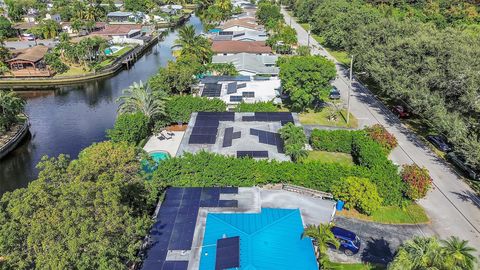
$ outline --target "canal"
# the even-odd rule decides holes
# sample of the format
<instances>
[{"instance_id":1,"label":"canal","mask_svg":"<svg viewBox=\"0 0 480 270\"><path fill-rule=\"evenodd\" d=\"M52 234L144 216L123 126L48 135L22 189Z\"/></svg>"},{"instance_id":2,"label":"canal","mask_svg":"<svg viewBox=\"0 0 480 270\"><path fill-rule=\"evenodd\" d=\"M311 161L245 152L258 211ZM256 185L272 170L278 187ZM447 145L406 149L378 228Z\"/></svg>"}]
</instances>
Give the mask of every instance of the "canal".
<instances>
[{"instance_id":1,"label":"canal","mask_svg":"<svg viewBox=\"0 0 480 270\"><path fill-rule=\"evenodd\" d=\"M30 118L31 125L30 129L31 135L15 150L0 161L0 195L7 191L27 186L29 182L36 178L38 172L36 165L44 155L55 157L61 154L68 154L72 158L76 158L79 151L95 142L105 141L106 130L112 128L116 117L117 104L116 99L122 94L122 90L126 88L134 82L142 81L146 82L148 78L157 72L158 68L166 65L168 61L173 59L171 49L178 34L178 28L168 33L162 41L155 45L140 58L131 69L122 71L110 78L67 87L60 87L54 90L30 91L20 93L27 99L26 112ZM187 23L193 25L198 33L203 30L203 25L197 16L191 16Z\"/></svg>"}]
</instances>

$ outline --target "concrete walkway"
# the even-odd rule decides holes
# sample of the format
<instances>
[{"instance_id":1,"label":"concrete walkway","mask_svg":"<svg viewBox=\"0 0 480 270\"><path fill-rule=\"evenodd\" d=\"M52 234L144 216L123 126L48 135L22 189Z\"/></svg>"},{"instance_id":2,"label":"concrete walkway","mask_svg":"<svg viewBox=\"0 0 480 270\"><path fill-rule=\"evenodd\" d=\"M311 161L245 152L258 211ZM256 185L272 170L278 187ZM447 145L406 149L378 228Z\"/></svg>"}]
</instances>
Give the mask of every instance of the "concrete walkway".
<instances>
[{"instance_id":1,"label":"concrete walkway","mask_svg":"<svg viewBox=\"0 0 480 270\"><path fill-rule=\"evenodd\" d=\"M370 91L354 79L351 97L351 111L359 120L359 126L372 125L380 122L389 132L394 134L398 140L399 145L392 153L390 157L396 164L409 164L414 162L428 169L433 179L433 188L424 199L418 202L424 207L432 222L431 227L435 234L443 238L453 235L469 241L471 245L477 249L477 254L480 254L480 199L470 187L441 159L428 148L413 132L408 129L380 102L374 96ZM338 63L320 44L310 37L310 44L313 45L312 53L324 56L335 61L338 74L334 84L340 91L344 100L348 94L348 70ZM308 34L286 11L282 9L286 22L292 21L291 26L297 31L299 44L308 45ZM423 231L419 226L418 230Z\"/></svg>"}]
</instances>

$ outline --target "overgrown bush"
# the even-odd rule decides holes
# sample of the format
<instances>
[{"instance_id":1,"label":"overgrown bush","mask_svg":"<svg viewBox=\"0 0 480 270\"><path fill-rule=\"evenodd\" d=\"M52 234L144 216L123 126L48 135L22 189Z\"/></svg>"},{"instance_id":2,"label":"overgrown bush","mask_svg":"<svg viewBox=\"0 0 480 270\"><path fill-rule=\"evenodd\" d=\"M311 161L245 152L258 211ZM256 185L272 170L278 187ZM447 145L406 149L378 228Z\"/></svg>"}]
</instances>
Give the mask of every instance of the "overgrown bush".
<instances>
[{"instance_id":1,"label":"overgrown bush","mask_svg":"<svg viewBox=\"0 0 480 270\"><path fill-rule=\"evenodd\" d=\"M311 134L310 138L311 146L316 150L332 152L352 153L352 144L354 136L363 136L366 134L362 131L338 130L324 130L314 129Z\"/></svg>"},{"instance_id":2,"label":"overgrown bush","mask_svg":"<svg viewBox=\"0 0 480 270\"><path fill-rule=\"evenodd\" d=\"M57 73L59 74L64 73L69 70L69 66L64 63L56 53L47 53L45 56L45 61L48 66Z\"/></svg>"},{"instance_id":3,"label":"overgrown bush","mask_svg":"<svg viewBox=\"0 0 480 270\"><path fill-rule=\"evenodd\" d=\"M427 169L423 167L423 168L419 167L416 163L411 165L403 165L401 175L403 180L406 184L406 190L405 192L406 196L413 200L421 199L421 198L425 197L428 191L431 187L432 179Z\"/></svg>"},{"instance_id":4,"label":"overgrown bush","mask_svg":"<svg viewBox=\"0 0 480 270\"><path fill-rule=\"evenodd\" d=\"M345 206L347 209L354 208L360 212L369 215L378 210L382 203L382 199L378 194L376 185L369 180L365 178L352 177L348 177L341 180L339 184L332 187L332 193L336 198L341 200L345 202Z\"/></svg>"},{"instance_id":5,"label":"overgrown bush","mask_svg":"<svg viewBox=\"0 0 480 270\"><path fill-rule=\"evenodd\" d=\"M395 136L387 131L383 125L377 124L373 125L373 126L365 128L365 130L370 137L381 145L386 151L388 153L392 150L397 146L398 146L398 142Z\"/></svg>"},{"instance_id":6,"label":"overgrown bush","mask_svg":"<svg viewBox=\"0 0 480 270\"><path fill-rule=\"evenodd\" d=\"M141 140L146 138L149 132L149 118L142 113L138 112L133 114L129 113L119 115L116 121L113 129L107 130L107 137L111 139L114 142L126 142L136 144L138 144Z\"/></svg>"},{"instance_id":7,"label":"overgrown bush","mask_svg":"<svg viewBox=\"0 0 480 270\"><path fill-rule=\"evenodd\" d=\"M237 112L277 112L278 110L277 106L270 101L266 102L262 102L248 103L242 102L236 106L235 110Z\"/></svg>"},{"instance_id":8,"label":"overgrown bush","mask_svg":"<svg viewBox=\"0 0 480 270\"><path fill-rule=\"evenodd\" d=\"M182 96L178 95L170 97L166 104L166 111L168 120L171 123L179 122L188 123L192 112L222 112L226 111L227 107L223 101L219 99L210 99L203 97L195 97L190 95L186 95Z\"/></svg>"}]
</instances>

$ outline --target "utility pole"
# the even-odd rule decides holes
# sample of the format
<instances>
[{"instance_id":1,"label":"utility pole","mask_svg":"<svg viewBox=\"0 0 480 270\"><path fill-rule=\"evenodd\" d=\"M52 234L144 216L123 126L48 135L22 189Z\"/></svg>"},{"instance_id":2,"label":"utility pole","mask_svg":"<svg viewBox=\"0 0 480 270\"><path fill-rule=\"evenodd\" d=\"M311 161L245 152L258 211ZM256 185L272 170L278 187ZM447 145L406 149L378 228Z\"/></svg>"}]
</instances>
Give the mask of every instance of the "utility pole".
<instances>
[{"instance_id":1,"label":"utility pole","mask_svg":"<svg viewBox=\"0 0 480 270\"><path fill-rule=\"evenodd\" d=\"M310 49L310 29L308 29L307 34L308 32L308 36L307 43L309 45L307 45Z\"/></svg>"},{"instance_id":2,"label":"utility pole","mask_svg":"<svg viewBox=\"0 0 480 270\"><path fill-rule=\"evenodd\" d=\"M352 87L352 83L353 67L353 55L351 56L350 69L350 76L348 92L347 103L347 114L346 119L347 125L349 124L350 112L350 99Z\"/></svg>"}]
</instances>

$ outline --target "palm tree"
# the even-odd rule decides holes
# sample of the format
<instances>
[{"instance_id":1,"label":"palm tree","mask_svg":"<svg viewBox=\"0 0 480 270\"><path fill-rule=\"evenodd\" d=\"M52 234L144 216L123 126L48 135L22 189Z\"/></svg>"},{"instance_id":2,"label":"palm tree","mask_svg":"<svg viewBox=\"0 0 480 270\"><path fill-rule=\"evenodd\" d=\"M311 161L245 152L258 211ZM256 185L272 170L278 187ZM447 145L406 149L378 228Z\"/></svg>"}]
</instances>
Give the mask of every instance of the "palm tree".
<instances>
[{"instance_id":1,"label":"palm tree","mask_svg":"<svg viewBox=\"0 0 480 270\"><path fill-rule=\"evenodd\" d=\"M0 91L0 129L6 131L10 129L11 125L17 121L17 116L23 112L26 103L23 99L18 97L15 92L11 91Z\"/></svg>"},{"instance_id":2,"label":"palm tree","mask_svg":"<svg viewBox=\"0 0 480 270\"><path fill-rule=\"evenodd\" d=\"M440 269L444 269L445 258L442 254L442 248L438 240L434 237L417 237L405 242L399 250L393 262L389 266L388 270L401 270Z\"/></svg>"},{"instance_id":3,"label":"palm tree","mask_svg":"<svg viewBox=\"0 0 480 270\"><path fill-rule=\"evenodd\" d=\"M325 265L329 261L328 259L327 252L329 245L333 245L338 249L340 245L339 241L335 237L331 230L334 224L319 224L318 226L312 225L308 225L305 229L302 238L309 237L314 239L316 243L319 253L319 261L320 265Z\"/></svg>"},{"instance_id":4,"label":"palm tree","mask_svg":"<svg viewBox=\"0 0 480 270\"><path fill-rule=\"evenodd\" d=\"M443 253L444 255L446 268L451 269L456 269L473 270L475 266L477 259L472 253L477 250L467 245L468 241L464 240L460 240L457 236L453 236L445 240L440 240L443 245Z\"/></svg>"},{"instance_id":5,"label":"palm tree","mask_svg":"<svg viewBox=\"0 0 480 270\"><path fill-rule=\"evenodd\" d=\"M155 97L147 83L144 85L141 81L138 83L134 82L131 86L123 91L123 95L118 98L116 102L121 102L118 111L120 114L125 113L131 113L140 112L142 113L151 119L157 117L161 116L165 114L165 106L166 96L159 96Z\"/></svg>"},{"instance_id":6,"label":"palm tree","mask_svg":"<svg viewBox=\"0 0 480 270\"><path fill-rule=\"evenodd\" d=\"M175 45L181 47L180 56L190 55L194 55L201 59L202 63L207 63L210 58L212 54L210 41L206 38L200 35L196 35L195 28L191 25L187 25L189 26L182 27L179 32L179 38L175 41Z\"/></svg>"}]
</instances>

